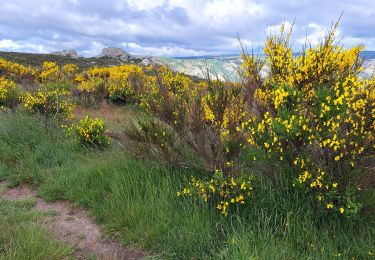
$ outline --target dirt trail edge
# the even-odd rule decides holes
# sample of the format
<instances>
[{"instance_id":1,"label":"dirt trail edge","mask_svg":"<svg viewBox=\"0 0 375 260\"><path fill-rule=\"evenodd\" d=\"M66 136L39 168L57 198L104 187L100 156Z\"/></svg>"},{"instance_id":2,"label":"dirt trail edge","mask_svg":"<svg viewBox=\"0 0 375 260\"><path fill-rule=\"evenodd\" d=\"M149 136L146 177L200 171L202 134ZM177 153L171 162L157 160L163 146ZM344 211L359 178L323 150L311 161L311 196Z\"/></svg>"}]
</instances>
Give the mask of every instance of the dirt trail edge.
<instances>
[{"instance_id":1,"label":"dirt trail edge","mask_svg":"<svg viewBox=\"0 0 375 260\"><path fill-rule=\"evenodd\" d=\"M1 189L0 190L0 198L6 200L20 200L32 198L36 200L35 210L43 212L56 212L57 216L50 219L45 223L47 229L51 231L57 239L74 246L76 250L75 255L77 259L88 259L91 255L96 255L96 259L110 260L119 259L143 259L147 254L130 247L123 247L120 243L110 239L103 239L103 233L98 225L91 219L86 211L80 208L73 207L67 202L61 201L50 203L46 202L38 196L36 192L26 185L22 185L11 189L3 189L7 186L7 182L0 182Z\"/></svg>"}]
</instances>

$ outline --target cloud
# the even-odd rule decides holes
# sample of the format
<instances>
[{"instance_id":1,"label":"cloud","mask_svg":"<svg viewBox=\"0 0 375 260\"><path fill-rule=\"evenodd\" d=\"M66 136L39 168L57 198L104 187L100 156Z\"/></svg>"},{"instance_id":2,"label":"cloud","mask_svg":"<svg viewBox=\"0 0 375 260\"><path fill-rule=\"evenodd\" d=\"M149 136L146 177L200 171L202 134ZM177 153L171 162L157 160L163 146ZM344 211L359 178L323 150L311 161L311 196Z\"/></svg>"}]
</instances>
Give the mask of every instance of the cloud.
<instances>
[{"instance_id":1,"label":"cloud","mask_svg":"<svg viewBox=\"0 0 375 260\"><path fill-rule=\"evenodd\" d=\"M201 56L208 55L211 53L208 51L201 51L174 46L174 47L165 46L153 47L147 47L139 45L135 43L123 43L122 46L132 53L138 55L145 55L166 56Z\"/></svg>"},{"instance_id":2,"label":"cloud","mask_svg":"<svg viewBox=\"0 0 375 260\"><path fill-rule=\"evenodd\" d=\"M293 29L295 30L296 28L291 22L287 21L282 21L282 22L276 25L268 26L265 31L267 35L272 35L280 33L281 28L283 25L285 32L291 31L289 30Z\"/></svg>"},{"instance_id":3,"label":"cloud","mask_svg":"<svg viewBox=\"0 0 375 260\"><path fill-rule=\"evenodd\" d=\"M340 28L340 36L344 37L342 43L348 46L359 43L365 43L368 49L375 49L375 18L375 0L334 0L330 1L316 0L282 0L152 0L41 0L26 1L22 0L1 0L0 17L0 50L11 50L35 52L44 52L65 49L76 49L79 53L87 56L98 54L103 46L123 47L138 54L148 54L173 56L230 53L239 52L239 46L237 38L238 34L248 48L257 47L264 41L266 33L278 31L280 23L284 21L289 25L295 21L293 38L295 47L299 48L309 37L310 43L316 43L344 10Z\"/></svg>"},{"instance_id":4,"label":"cloud","mask_svg":"<svg viewBox=\"0 0 375 260\"><path fill-rule=\"evenodd\" d=\"M43 45L36 45L28 42L18 41L14 41L10 39L3 39L1 40L0 41L0 48L1 50L12 51L31 51L39 53L43 53L47 51Z\"/></svg>"},{"instance_id":5,"label":"cloud","mask_svg":"<svg viewBox=\"0 0 375 260\"><path fill-rule=\"evenodd\" d=\"M140 10L151 10L157 7L161 6L166 3L165 2L164 0L155 0L151 1L147 0L128 0L129 7L133 9Z\"/></svg>"},{"instance_id":6,"label":"cloud","mask_svg":"<svg viewBox=\"0 0 375 260\"><path fill-rule=\"evenodd\" d=\"M327 28L315 23L311 23L307 25L307 29L306 32L310 32L306 34L306 36L298 38L297 41L300 45L308 43L306 44L316 45L322 41L327 32ZM338 29L337 31L337 36L341 35L340 34L340 32Z\"/></svg>"}]
</instances>

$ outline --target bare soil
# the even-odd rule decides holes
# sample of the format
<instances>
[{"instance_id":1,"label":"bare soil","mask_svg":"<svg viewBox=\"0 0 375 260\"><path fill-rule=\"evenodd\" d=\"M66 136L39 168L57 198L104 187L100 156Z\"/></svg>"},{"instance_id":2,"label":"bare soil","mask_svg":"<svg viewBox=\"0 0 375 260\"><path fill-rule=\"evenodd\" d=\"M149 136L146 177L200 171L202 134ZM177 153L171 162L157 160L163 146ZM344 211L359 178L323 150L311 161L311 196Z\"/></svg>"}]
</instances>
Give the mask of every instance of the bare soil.
<instances>
[{"instance_id":1,"label":"bare soil","mask_svg":"<svg viewBox=\"0 0 375 260\"><path fill-rule=\"evenodd\" d=\"M34 210L45 212L56 212L56 216L48 219L45 223L46 228L58 239L66 243L73 245L75 249L75 255L77 259L87 259L91 256L95 255L97 259L109 260L116 259L143 259L147 254L130 247L125 247L113 239L104 238L104 234L98 225L91 219L86 211L80 208L72 206L69 202L61 201L49 203L40 198L34 190L27 186L23 185L10 189L5 189L8 183L0 182L0 199L11 200L35 199L36 202Z\"/></svg>"}]
</instances>

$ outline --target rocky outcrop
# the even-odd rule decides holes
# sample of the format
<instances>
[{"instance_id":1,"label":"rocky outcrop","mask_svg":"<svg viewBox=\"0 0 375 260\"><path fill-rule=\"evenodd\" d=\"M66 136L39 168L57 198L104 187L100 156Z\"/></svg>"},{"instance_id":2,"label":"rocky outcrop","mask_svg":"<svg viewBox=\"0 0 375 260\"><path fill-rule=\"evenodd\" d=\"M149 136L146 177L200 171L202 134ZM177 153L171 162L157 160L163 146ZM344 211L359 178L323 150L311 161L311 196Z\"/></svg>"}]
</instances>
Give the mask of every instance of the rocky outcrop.
<instances>
[{"instance_id":1,"label":"rocky outcrop","mask_svg":"<svg viewBox=\"0 0 375 260\"><path fill-rule=\"evenodd\" d=\"M61 50L63 51L52 52L51 54L55 55L68 57L73 58L79 58L79 57L76 51L74 50Z\"/></svg>"},{"instance_id":2,"label":"rocky outcrop","mask_svg":"<svg viewBox=\"0 0 375 260\"><path fill-rule=\"evenodd\" d=\"M138 64L145 66L156 65L163 65L164 63L158 59L154 57L148 56L134 56L120 48L112 47L107 47L102 50L101 54L96 57L99 58L106 58L119 60L123 62L128 62Z\"/></svg>"},{"instance_id":3,"label":"rocky outcrop","mask_svg":"<svg viewBox=\"0 0 375 260\"><path fill-rule=\"evenodd\" d=\"M110 47L106 47L108 48L103 48L103 49L100 55L96 56L99 58L106 58L117 59L123 61L128 61L133 60L133 56L127 52L120 48Z\"/></svg>"},{"instance_id":4,"label":"rocky outcrop","mask_svg":"<svg viewBox=\"0 0 375 260\"><path fill-rule=\"evenodd\" d=\"M160 60L154 57L141 57L142 61L139 63L144 66L157 65L165 65L163 64L165 63Z\"/></svg>"}]
</instances>

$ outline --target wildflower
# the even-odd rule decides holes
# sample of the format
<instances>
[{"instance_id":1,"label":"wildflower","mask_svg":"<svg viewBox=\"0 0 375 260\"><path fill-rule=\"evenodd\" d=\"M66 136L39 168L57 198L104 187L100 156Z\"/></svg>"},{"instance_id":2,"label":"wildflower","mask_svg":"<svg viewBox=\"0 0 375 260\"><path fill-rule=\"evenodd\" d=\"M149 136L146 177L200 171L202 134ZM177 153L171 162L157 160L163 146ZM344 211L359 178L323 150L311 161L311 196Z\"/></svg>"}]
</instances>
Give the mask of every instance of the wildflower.
<instances>
[{"instance_id":1,"label":"wildflower","mask_svg":"<svg viewBox=\"0 0 375 260\"><path fill-rule=\"evenodd\" d=\"M78 138L84 146L85 145L92 145L102 147L100 146L105 146L109 145L110 141L109 137L107 137L107 131L106 126L103 120L99 118L92 119L91 117L87 115L84 119L80 120L78 124L74 126L75 131Z\"/></svg>"}]
</instances>

